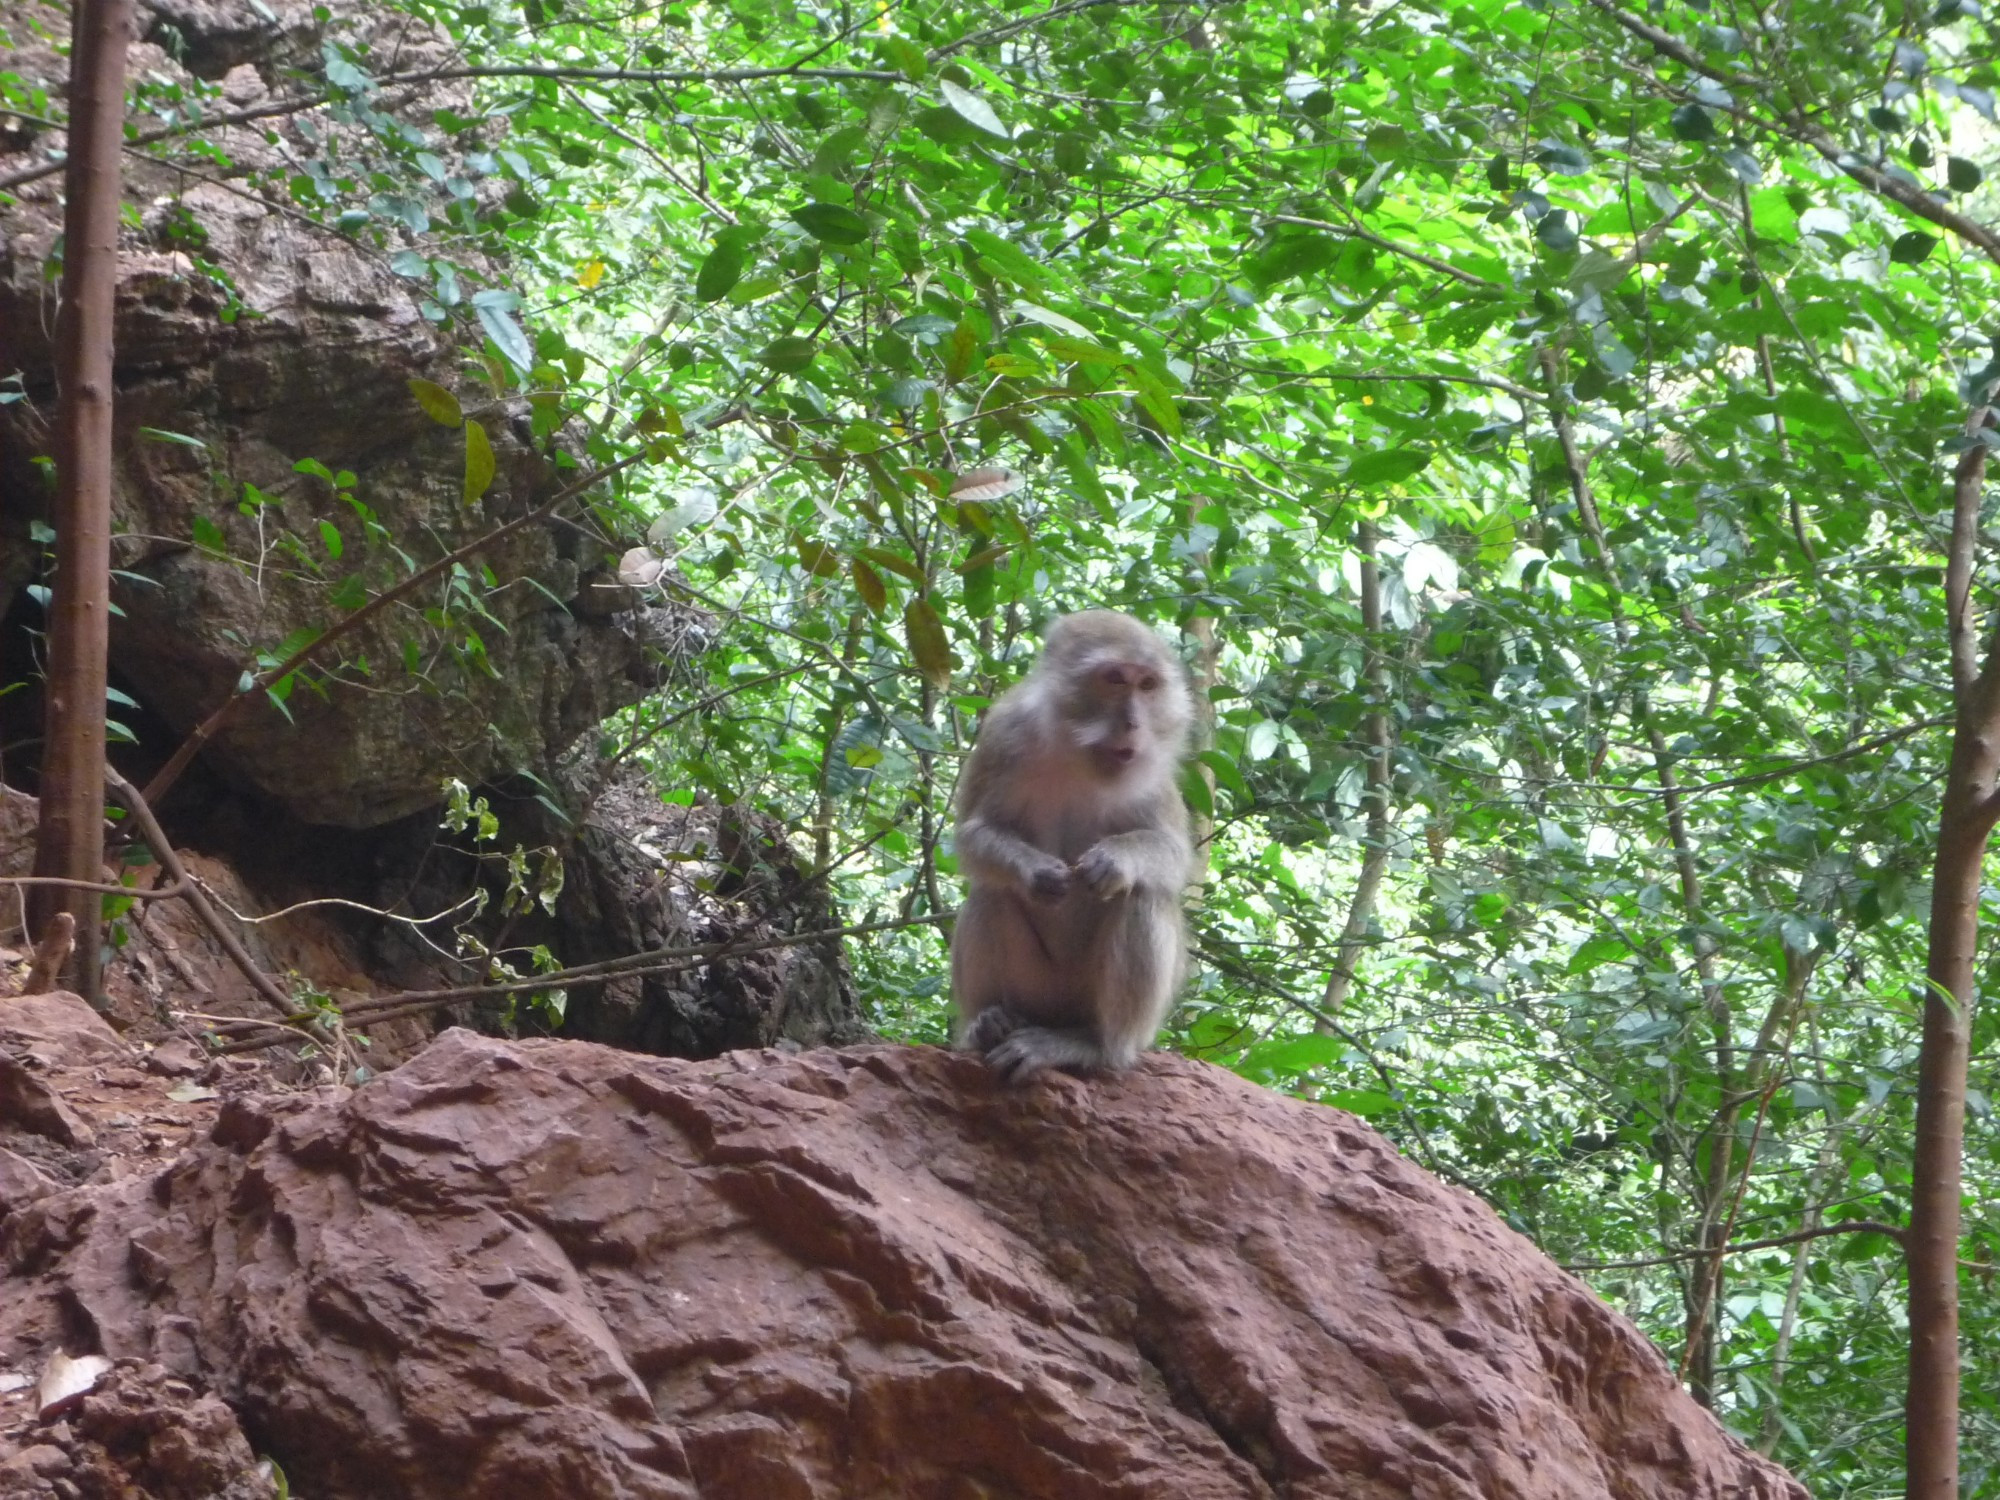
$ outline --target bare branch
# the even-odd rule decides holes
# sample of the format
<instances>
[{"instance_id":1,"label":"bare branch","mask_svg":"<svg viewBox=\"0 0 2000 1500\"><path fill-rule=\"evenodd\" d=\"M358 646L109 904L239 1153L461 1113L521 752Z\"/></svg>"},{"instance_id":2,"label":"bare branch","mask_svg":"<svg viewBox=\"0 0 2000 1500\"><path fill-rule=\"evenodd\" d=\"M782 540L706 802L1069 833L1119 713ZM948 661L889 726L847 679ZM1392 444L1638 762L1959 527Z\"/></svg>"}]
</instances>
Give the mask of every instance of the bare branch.
<instances>
[{"instance_id":1,"label":"bare branch","mask_svg":"<svg viewBox=\"0 0 2000 1500\"><path fill-rule=\"evenodd\" d=\"M1902 1228L1881 1221L1858 1220L1839 1222L1759 1240L1715 1247L1700 1247L1661 1256L1626 1260L1564 1263L1562 1268L1570 1272L1650 1267L1779 1247L1839 1234L1870 1233L1882 1235L1901 1245L1906 1234Z\"/></svg>"}]
</instances>

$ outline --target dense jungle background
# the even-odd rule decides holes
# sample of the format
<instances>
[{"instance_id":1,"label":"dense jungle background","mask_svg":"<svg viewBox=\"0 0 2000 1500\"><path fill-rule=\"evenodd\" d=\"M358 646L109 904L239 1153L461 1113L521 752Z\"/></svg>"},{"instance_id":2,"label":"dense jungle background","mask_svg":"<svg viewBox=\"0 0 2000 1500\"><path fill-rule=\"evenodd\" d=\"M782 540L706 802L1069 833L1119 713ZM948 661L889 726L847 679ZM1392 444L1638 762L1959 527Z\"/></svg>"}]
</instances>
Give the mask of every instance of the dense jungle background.
<instances>
[{"instance_id":1,"label":"dense jungle background","mask_svg":"<svg viewBox=\"0 0 2000 1500\"><path fill-rule=\"evenodd\" d=\"M552 768L510 747L561 750L583 725L597 759L642 769L664 808L724 808L786 843L842 939L862 1019L892 1037L945 1040L951 786L984 706L1023 670L1053 614L1098 605L1142 616L1179 644L1208 712L1184 790L1211 842L1193 917L1197 970L1164 1044L1370 1119L1418 1163L1476 1193L1645 1328L1723 1421L1827 1498L1900 1494L1905 1306L1897 1227L1907 1220L1929 887L1954 710L1945 569L1956 464L2000 375L1995 29L1976 0L1882 7L1848 0L1338 0L1327 5L535 0L399 6L409 23L263 5L260 67L196 6L152 8L130 78L128 231L154 256L171 329L248 327L268 303L217 244L267 224L309 287L324 248L395 287L394 315L456 354L422 373L372 382L418 436L370 469L266 435L285 494L210 431L137 413L126 432L197 499L150 513L171 547L286 603L217 615L216 657L278 702L228 754L274 797L293 789L315 702L429 697L440 724L532 719L484 741L446 811L476 837L487 783L561 821ZM640 607L663 619L614 714L538 698L515 577L479 551L387 614L389 636L287 669L303 645L506 512L484 509L525 464L561 522L578 624ZM1964 1494L2000 1496L2000 1320L1991 1013L1976 1013L1966 1111ZM309 825L440 819L424 747L358 733L342 754L423 768L399 800L345 807L336 775L296 809ZM214 671L112 714L132 737L193 726ZM0 131L29 141L55 112L46 90L0 55ZM32 638L50 534L18 534L10 618ZM480 957L525 975L578 955L488 929ZM553 879L527 839L507 893L525 913ZM396 525L370 497L390 472L434 505ZM8 10L9 45L35 49L52 22L32 5ZM1976 599L1995 579L1991 504L1972 539ZM51 169L22 153L0 189L25 195ZM0 404L37 397L0 347ZM516 1023L558 1024L554 995Z\"/></svg>"}]
</instances>

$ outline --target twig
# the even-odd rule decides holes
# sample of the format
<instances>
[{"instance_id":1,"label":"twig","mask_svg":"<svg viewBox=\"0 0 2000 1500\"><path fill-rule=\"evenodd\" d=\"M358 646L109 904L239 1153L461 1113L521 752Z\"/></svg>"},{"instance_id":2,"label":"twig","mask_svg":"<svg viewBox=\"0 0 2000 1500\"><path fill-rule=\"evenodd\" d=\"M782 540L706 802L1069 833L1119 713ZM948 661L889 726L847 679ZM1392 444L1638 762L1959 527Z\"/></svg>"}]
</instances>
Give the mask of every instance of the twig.
<instances>
[{"instance_id":1,"label":"twig","mask_svg":"<svg viewBox=\"0 0 2000 1500\"><path fill-rule=\"evenodd\" d=\"M954 913L932 913L908 919L897 919L747 940L734 940L675 949L652 950L515 980L426 991L408 991L361 1000L339 1009L338 1014L345 1025L362 1026L418 1014L452 1004L620 978L674 972L750 953L940 923ZM217 1050L225 1053L255 1050L283 1042L283 1038L240 1040L232 1029L220 1032L231 1039ZM289 1012L280 1024L303 1027L326 1016L325 1010Z\"/></svg>"},{"instance_id":2,"label":"twig","mask_svg":"<svg viewBox=\"0 0 2000 1500\"><path fill-rule=\"evenodd\" d=\"M1905 1234L1904 1229L1881 1221L1843 1221L1760 1240L1710 1247L1698 1247L1654 1257L1626 1260L1563 1263L1562 1268L1569 1271L1625 1269L1668 1265L1690 1260L1703 1260L1718 1256L1780 1247L1837 1234L1856 1233L1880 1234L1902 1244Z\"/></svg>"},{"instance_id":3,"label":"twig","mask_svg":"<svg viewBox=\"0 0 2000 1500\"><path fill-rule=\"evenodd\" d=\"M191 908L255 991L281 1013L290 1014L295 1001L258 967L237 936L225 924L191 878L176 851L164 835L145 797L112 767L105 766L105 783L126 805L159 864L180 887Z\"/></svg>"},{"instance_id":4,"label":"twig","mask_svg":"<svg viewBox=\"0 0 2000 1500\"><path fill-rule=\"evenodd\" d=\"M0 877L0 884L23 886L49 886L95 892L116 896L122 896L138 901L146 901L180 897L188 893L186 881L178 881L173 885L147 889L50 877L28 876L24 877Z\"/></svg>"}]
</instances>

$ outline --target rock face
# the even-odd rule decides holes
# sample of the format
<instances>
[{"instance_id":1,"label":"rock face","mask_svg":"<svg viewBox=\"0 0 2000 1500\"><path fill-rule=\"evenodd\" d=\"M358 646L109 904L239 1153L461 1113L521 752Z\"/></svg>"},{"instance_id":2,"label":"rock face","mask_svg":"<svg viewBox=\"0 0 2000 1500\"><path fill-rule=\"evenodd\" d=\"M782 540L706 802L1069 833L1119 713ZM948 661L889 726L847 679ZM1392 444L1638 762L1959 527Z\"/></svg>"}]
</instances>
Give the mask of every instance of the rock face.
<instances>
[{"instance_id":1,"label":"rock face","mask_svg":"<svg viewBox=\"0 0 2000 1500\"><path fill-rule=\"evenodd\" d=\"M152 1361L225 1399L302 1496L559 1497L1321 1496L1343 1500L1804 1500L1799 1486L1725 1437L1636 1331L1468 1196L1439 1186L1353 1118L1263 1092L1211 1067L1154 1056L1129 1076L999 1091L976 1059L888 1046L676 1064L573 1042L506 1044L454 1030L406 1066L348 1096L226 1098L208 1140L160 1171L34 1196L0 1223L14 1283L0 1303L0 1360L32 1360L60 1329L114 1357Z\"/></svg>"},{"instance_id":2,"label":"rock face","mask_svg":"<svg viewBox=\"0 0 2000 1500\"><path fill-rule=\"evenodd\" d=\"M560 849L566 877L552 916L537 910L503 917L515 944L544 942L568 964L580 965L633 955L723 943L743 944L749 951L672 971L625 975L602 984L571 987L562 1034L668 1056L701 1057L788 1041L808 1045L867 1040L838 940L761 947L782 934L824 931L834 924L825 890L809 880L777 821L740 806L665 804L642 773L594 768L564 776L557 789L570 816L559 821L532 795L503 802L500 843ZM417 905L441 908L456 900L472 878L434 850L426 850L424 868L438 883L415 898Z\"/></svg>"},{"instance_id":3,"label":"rock face","mask_svg":"<svg viewBox=\"0 0 2000 1500\"><path fill-rule=\"evenodd\" d=\"M542 505L577 477L557 446L533 432L528 404L466 387L460 393L495 448L496 478L477 504L461 502L466 437L425 417L406 384L412 376L458 387L459 345L479 342L465 297L444 326L432 270L377 222L341 233L315 227L289 208L287 177L364 173L371 144L314 110L211 132L232 168L188 175L129 156L127 194L138 221L120 244L115 408L114 677L178 738L234 692L243 671L299 631L324 630L363 597L406 576L404 556L422 564ZM599 587L616 542L562 522L527 527L341 649L344 682L242 712L206 753L215 768L310 823L370 828L439 802L442 777L476 781L547 764L590 726L660 683L663 665L699 646L704 621L694 612L647 607L630 590ZM130 75L193 86L190 68L222 81L212 112L255 108L310 86L288 69L315 59L322 34L356 46L370 66L416 67L441 57L438 41L406 18L350 5L325 22L307 5L246 0L144 0ZM44 548L30 524L44 508L53 398L51 253L61 232L60 176L28 182L0 213L0 346L26 397L0 406L0 613L39 567ZM0 0L10 71L57 97L65 86L67 6ZM432 107L467 102L436 90L380 101L457 172L475 141L445 139L431 122ZM48 160L62 136L0 120L0 179ZM452 250L464 276L506 280L464 244ZM39 628L39 607L20 602L12 628ZM26 698L4 709L39 723Z\"/></svg>"}]
</instances>

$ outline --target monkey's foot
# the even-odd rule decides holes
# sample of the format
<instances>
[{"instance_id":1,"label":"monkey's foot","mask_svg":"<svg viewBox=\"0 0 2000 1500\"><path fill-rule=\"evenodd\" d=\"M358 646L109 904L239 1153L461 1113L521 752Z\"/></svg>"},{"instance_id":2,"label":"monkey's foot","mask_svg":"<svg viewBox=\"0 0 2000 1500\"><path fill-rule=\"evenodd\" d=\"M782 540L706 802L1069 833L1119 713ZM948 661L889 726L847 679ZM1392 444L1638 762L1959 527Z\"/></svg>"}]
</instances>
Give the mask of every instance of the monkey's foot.
<instances>
[{"instance_id":1,"label":"monkey's foot","mask_svg":"<svg viewBox=\"0 0 2000 1500\"><path fill-rule=\"evenodd\" d=\"M1022 1027L1022 1020L1005 1006L995 1005L980 1011L965 1029L959 1044L963 1050L987 1053Z\"/></svg>"},{"instance_id":2,"label":"monkey's foot","mask_svg":"<svg viewBox=\"0 0 2000 1500\"><path fill-rule=\"evenodd\" d=\"M986 1052L986 1061L1005 1085L1018 1086L1049 1070L1091 1071L1110 1066L1104 1047L1088 1032L1035 1026L1021 1026Z\"/></svg>"}]
</instances>

